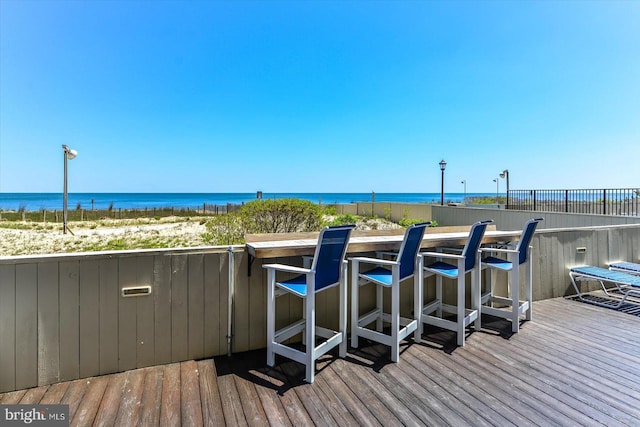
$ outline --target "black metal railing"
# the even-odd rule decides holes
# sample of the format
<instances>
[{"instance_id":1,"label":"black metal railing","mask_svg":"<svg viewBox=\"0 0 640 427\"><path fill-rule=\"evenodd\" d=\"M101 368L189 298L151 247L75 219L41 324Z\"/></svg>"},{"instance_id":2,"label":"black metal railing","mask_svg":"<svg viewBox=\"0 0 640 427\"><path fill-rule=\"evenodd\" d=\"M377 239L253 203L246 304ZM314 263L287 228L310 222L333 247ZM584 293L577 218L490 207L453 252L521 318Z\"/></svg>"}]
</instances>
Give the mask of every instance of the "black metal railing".
<instances>
[{"instance_id":1,"label":"black metal railing","mask_svg":"<svg viewBox=\"0 0 640 427\"><path fill-rule=\"evenodd\" d=\"M510 190L507 209L576 213L611 215L634 216L640 216L640 188L628 188L626 189L594 189L552 190Z\"/></svg>"}]
</instances>

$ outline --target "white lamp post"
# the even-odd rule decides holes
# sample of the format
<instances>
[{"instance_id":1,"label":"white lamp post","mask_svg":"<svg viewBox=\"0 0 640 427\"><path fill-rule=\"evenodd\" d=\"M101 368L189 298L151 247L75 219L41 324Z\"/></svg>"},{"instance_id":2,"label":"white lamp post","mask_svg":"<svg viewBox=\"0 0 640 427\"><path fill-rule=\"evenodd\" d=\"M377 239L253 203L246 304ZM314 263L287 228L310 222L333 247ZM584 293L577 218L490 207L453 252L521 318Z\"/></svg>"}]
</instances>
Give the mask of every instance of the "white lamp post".
<instances>
[{"instance_id":1,"label":"white lamp post","mask_svg":"<svg viewBox=\"0 0 640 427\"><path fill-rule=\"evenodd\" d=\"M68 160L72 160L77 156L78 152L72 149L65 145L61 145L64 151L64 179L63 202L63 234L67 234L67 206L68 196L67 173L67 164Z\"/></svg>"},{"instance_id":2,"label":"white lamp post","mask_svg":"<svg viewBox=\"0 0 640 427\"><path fill-rule=\"evenodd\" d=\"M462 180L461 183L462 185L463 183L464 192L464 194L463 203L467 202L466 201L466 184L467 184L466 180Z\"/></svg>"},{"instance_id":3,"label":"white lamp post","mask_svg":"<svg viewBox=\"0 0 640 427\"><path fill-rule=\"evenodd\" d=\"M509 207L509 171L510 170L506 169L500 173L500 178L506 179L506 209L510 208Z\"/></svg>"},{"instance_id":4,"label":"white lamp post","mask_svg":"<svg viewBox=\"0 0 640 427\"><path fill-rule=\"evenodd\" d=\"M496 183L496 204L499 204L499 179L497 178L492 180L492 181Z\"/></svg>"}]
</instances>

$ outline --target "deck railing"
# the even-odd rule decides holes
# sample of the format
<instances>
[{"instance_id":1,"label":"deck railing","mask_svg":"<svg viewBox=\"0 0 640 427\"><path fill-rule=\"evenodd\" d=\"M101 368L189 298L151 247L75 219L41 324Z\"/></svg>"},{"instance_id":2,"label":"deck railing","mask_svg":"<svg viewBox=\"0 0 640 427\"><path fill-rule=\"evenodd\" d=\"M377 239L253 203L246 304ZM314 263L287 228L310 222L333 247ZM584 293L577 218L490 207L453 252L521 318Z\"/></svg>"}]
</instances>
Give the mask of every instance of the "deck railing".
<instances>
[{"instance_id":1,"label":"deck railing","mask_svg":"<svg viewBox=\"0 0 640 427\"><path fill-rule=\"evenodd\" d=\"M509 190L507 209L591 214L634 216L640 216L640 188L626 188L622 189L588 189L536 190Z\"/></svg>"}]
</instances>

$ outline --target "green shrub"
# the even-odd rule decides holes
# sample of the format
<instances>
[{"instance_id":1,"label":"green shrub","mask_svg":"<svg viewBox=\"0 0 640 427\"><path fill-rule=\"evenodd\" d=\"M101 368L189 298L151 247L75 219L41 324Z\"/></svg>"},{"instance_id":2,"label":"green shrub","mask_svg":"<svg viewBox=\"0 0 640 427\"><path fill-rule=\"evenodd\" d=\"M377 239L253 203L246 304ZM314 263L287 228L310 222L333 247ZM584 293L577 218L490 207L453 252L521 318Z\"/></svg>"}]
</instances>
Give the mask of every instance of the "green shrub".
<instances>
[{"instance_id":1,"label":"green shrub","mask_svg":"<svg viewBox=\"0 0 640 427\"><path fill-rule=\"evenodd\" d=\"M243 205L238 211L214 217L206 223L207 232L202 236L206 243L214 245L233 244L243 243L245 233L279 233L317 231L321 228L322 209L317 205L311 202L297 199L280 199L274 200L268 199L266 200L254 200Z\"/></svg>"},{"instance_id":2,"label":"green shrub","mask_svg":"<svg viewBox=\"0 0 640 427\"><path fill-rule=\"evenodd\" d=\"M390 207L384 208L384 218L388 221L392 220L391 219L392 211L393 210Z\"/></svg>"},{"instance_id":3,"label":"green shrub","mask_svg":"<svg viewBox=\"0 0 640 427\"><path fill-rule=\"evenodd\" d=\"M323 209L322 214L324 215L333 216L337 215L337 208L333 205L328 205L321 208Z\"/></svg>"},{"instance_id":4,"label":"green shrub","mask_svg":"<svg viewBox=\"0 0 640 427\"><path fill-rule=\"evenodd\" d=\"M351 214L343 214L338 216L334 219L332 221L328 221L325 225L331 226L342 225L351 224L355 224L357 221L357 217Z\"/></svg>"},{"instance_id":5,"label":"green shrub","mask_svg":"<svg viewBox=\"0 0 640 427\"><path fill-rule=\"evenodd\" d=\"M279 199L275 200L255 200L247 203L241 207L238 213L246 233L277 233L298 232L315 231L320 228L322 215L320 207L312 202L298 199Z\"/></svg>"},{"instance_id":6,"label":"green shrub","mask_svg":"<svg viewBox=\"0 0 640 427\"><path fill-rule=\"evenodd\" d=\"M425 222L427 221L423 219L407 218L403 218L399 221L399 225L403 227L408 227L414 224L419 223ZM430 226L431 227L437 227L438 225L437 221L433 220L432 219Z\"/></svg>"},{"instance_id":7,"label":"green shrub","mask_svg":"<svg viewBox=\"0 0 640 427\"><path fill-rule=\"evenodd\" d=\"M427 222L424 219L408 218L410 211L407 207L403 211L403 218L397 223L401 226L405 228L417 223ZM431 227L435 227L438 225L436 221L431 221Z\"/></svg>"},{"instance_id":8,"label":"green shrub","mask_svg":"<svg viewBox=\"0 0 640 427\"><path fill-rule=\"evenodd\" d=\"M506 197L504 196L499 196L498 198L494 197L468 197L467 200L467 204L474 204L479 205L494 204L498 203L499 204L505 204L506 202Z\"/></svg>"},{"instance_id":9,"label":"green shrub","mask_svg":"<svg viewBox=\"0 0 640 427\"><path fill-rule=\"evenodd\" d=\"M222 214L214 217L207 222L206 225L207 232L202 235L204 242L210 245L225 245L240 244L244 243L244 236L245 232L238 215L231 213L233 214Z\"/></svg>"}]
</instances>

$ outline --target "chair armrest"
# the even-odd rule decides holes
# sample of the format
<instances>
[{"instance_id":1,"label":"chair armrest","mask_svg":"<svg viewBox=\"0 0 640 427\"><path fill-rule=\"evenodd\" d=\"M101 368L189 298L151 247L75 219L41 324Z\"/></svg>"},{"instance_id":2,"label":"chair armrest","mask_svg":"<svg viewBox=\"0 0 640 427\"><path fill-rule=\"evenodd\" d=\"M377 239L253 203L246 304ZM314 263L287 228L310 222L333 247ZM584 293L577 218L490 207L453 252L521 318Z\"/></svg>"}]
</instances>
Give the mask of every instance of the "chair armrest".
<instances>
[{"instance_id":1,"label":"chair armrest","mask_svg":"<svg viewBox=\"0 0 640 427\"><path fill-rule=\"evenodd\" d=\"M261 266L266 269L271 269L279 271L294 273L303 274L307 274L311 272L311 269L303 268L292 266L280 264L269 264Z\"/></svg>"},{"instance_id":2,"label":"chair armrest","mask_svg":"<svg viewBox=\"0 0 640 427\"><path fill-rule=\"evenodd\" d=\"M457 259L464 259L465 257L461 255L451 254L436 252L421 252L420 254L423 256L427 256L436 258L440 257L442 258Z\"/></svg>"},{"instance_id":3,"label":"chair armrest","mask_svg":"<svg viewBox=\"0 0 640 427\"><path fill-rule=\"evenodd\" d=\"M389 266L398 265L397 261L386 260L382 259L363 257L355 257L353 258L349 258L350 261L355 261L373 264L386 265L391 265Z\"/></svg>"}]
</instances>

